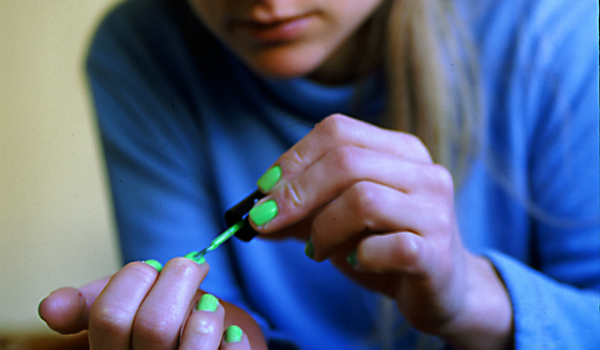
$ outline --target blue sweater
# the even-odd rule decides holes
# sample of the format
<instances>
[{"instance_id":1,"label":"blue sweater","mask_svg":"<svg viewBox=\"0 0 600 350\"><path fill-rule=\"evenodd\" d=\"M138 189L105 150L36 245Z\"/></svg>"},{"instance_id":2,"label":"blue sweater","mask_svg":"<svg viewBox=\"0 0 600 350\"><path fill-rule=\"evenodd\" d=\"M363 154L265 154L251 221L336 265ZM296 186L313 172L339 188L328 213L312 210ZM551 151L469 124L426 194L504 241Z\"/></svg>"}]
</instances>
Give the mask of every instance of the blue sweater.
<instances>
[{"instance_id":1,"label":"blue sweater","mask_svg":"<svg viewBox=\"0 0 600 350\"><path fill-rule=\"evenodd\" d=\"M513 305L516 349L600 349L600 287L598 51L597 3L590 1L544 0L516 1L461 0L459 5L478 50L487 122L482 150L457 194L456 206L462 235L467 248L490 259L505 283ZM256 188L255 182L274 160L310 130L315 123L331 113L342 112L375 123L383 110L384 94L380 75L371 76L359 110L352 109L356 86L325 87L305 79L269 80L255 75L215 41L193 17L181 1L129 0L115 8L102 22L91 45L87 67L103 143L124 262L152 258L162 261L205 247L224 227L223 212ZM247 309L257 319L274 349L294 345L301 349L380 349L380 297L354 284L327 262L319 264L303 255L304 243L292 240L272 242L256 239L249 243L233 240L207 257L212 270L201 288ZM398 314L393 329L394 349L433 348L441 345L437 339L419 334L408 327Z\"/></svg>"}]
</instances>

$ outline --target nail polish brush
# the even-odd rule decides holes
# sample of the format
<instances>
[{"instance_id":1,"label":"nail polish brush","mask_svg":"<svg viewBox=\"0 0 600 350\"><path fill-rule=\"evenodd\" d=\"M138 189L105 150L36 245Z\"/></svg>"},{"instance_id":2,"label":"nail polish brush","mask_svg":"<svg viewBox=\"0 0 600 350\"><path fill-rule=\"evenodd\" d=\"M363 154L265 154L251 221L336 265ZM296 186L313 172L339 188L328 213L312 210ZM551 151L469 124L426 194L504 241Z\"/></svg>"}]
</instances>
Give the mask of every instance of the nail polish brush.
<instances>
[{"instance_id":1,"label":"nail polish brush","mask_svg":"<svg viewBox=\"0 0 600 350\"><path fill-rule=\"evenodd\" d=\"M225 212L224 218L228 227L224 232L220 234L211 242L209 246L193 255L192 258L196 260L202 257L210 251L217 249L220 246L234 236L243 241L248 242L252 240L258 233L250 226L248 213L255 203L265 196L260 190L256 190L237 204Z\"/></svg>"}]
</instances>

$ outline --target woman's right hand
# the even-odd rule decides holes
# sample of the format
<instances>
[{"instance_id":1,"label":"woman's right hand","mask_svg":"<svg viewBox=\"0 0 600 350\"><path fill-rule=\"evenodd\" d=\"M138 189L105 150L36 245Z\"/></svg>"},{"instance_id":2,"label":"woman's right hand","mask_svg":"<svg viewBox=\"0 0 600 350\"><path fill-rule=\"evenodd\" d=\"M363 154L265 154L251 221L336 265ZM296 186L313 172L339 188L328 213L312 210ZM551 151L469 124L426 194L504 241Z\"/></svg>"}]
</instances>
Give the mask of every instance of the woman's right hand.
<instances>
[{"instance_id":1,"label":"woman's right hand","mask_svg":"<svg viewBox=\"0 0 600 350\"><path fill-rule=\"evenodd\" d=\"M189 259L175 258L168 262L160 273L151 265L141 262L129 263L111 277L93 282L79 289L66 287L56 290L40 303L39 312L50 328L62 334L71 334L87 330L91 350L101 350L142 349L146 350L161 349L245 350L250 349L266 349L266 345L259 327L247 313L231 304L207 296L198 288L209 271L208 264L200 265ZM239 329L231 325L238 325L243 331L240 336Z\"/></svg>"}]
</instances>

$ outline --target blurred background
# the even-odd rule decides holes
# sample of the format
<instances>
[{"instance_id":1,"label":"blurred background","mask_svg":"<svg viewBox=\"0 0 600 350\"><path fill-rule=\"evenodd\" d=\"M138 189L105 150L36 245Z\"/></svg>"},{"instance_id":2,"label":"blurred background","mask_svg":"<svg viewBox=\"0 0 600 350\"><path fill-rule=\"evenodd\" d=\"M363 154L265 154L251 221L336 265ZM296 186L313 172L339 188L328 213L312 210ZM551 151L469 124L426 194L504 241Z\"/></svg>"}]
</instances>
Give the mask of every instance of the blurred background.
<instances>
[{"instance_id":1,"label":"blurred background","mask_svg":"<svg viewBox=\"0 0 600 350\"><path fill-rule=\"evenodd\" d=\"M27 332L46 332L46 327L37 315L37 304L52 290L62 286L79 286L87 282L113 273L119 265L115 233L102 156L84 73L84 58L89 40L102 15L115 4L116 0L0 0L0 334Z\"/></svg>"}]
</instances>

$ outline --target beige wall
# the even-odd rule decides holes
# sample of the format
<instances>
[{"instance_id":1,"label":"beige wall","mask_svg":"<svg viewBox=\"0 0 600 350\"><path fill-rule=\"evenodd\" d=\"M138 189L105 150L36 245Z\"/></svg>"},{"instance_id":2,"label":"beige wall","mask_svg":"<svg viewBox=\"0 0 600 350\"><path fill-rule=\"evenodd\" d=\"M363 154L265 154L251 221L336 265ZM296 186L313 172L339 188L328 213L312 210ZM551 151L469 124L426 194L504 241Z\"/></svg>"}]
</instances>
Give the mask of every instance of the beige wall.
<instances>
[{"instance_id":1,"label":"beige wall","mask_svg":"<svg viewBox=\"0 0 600 350\"><path fill-rule=\"evenodd\" d=\"M89 103L83 72L83 57L88 40L99 17L114 0L0 0L0 332L17 331L26 328L44 327L37 317L37 303L53 289L65 285L77 286L113 272L118 267L118 256L99 145Z\"/></svg>"}]
</instances>

